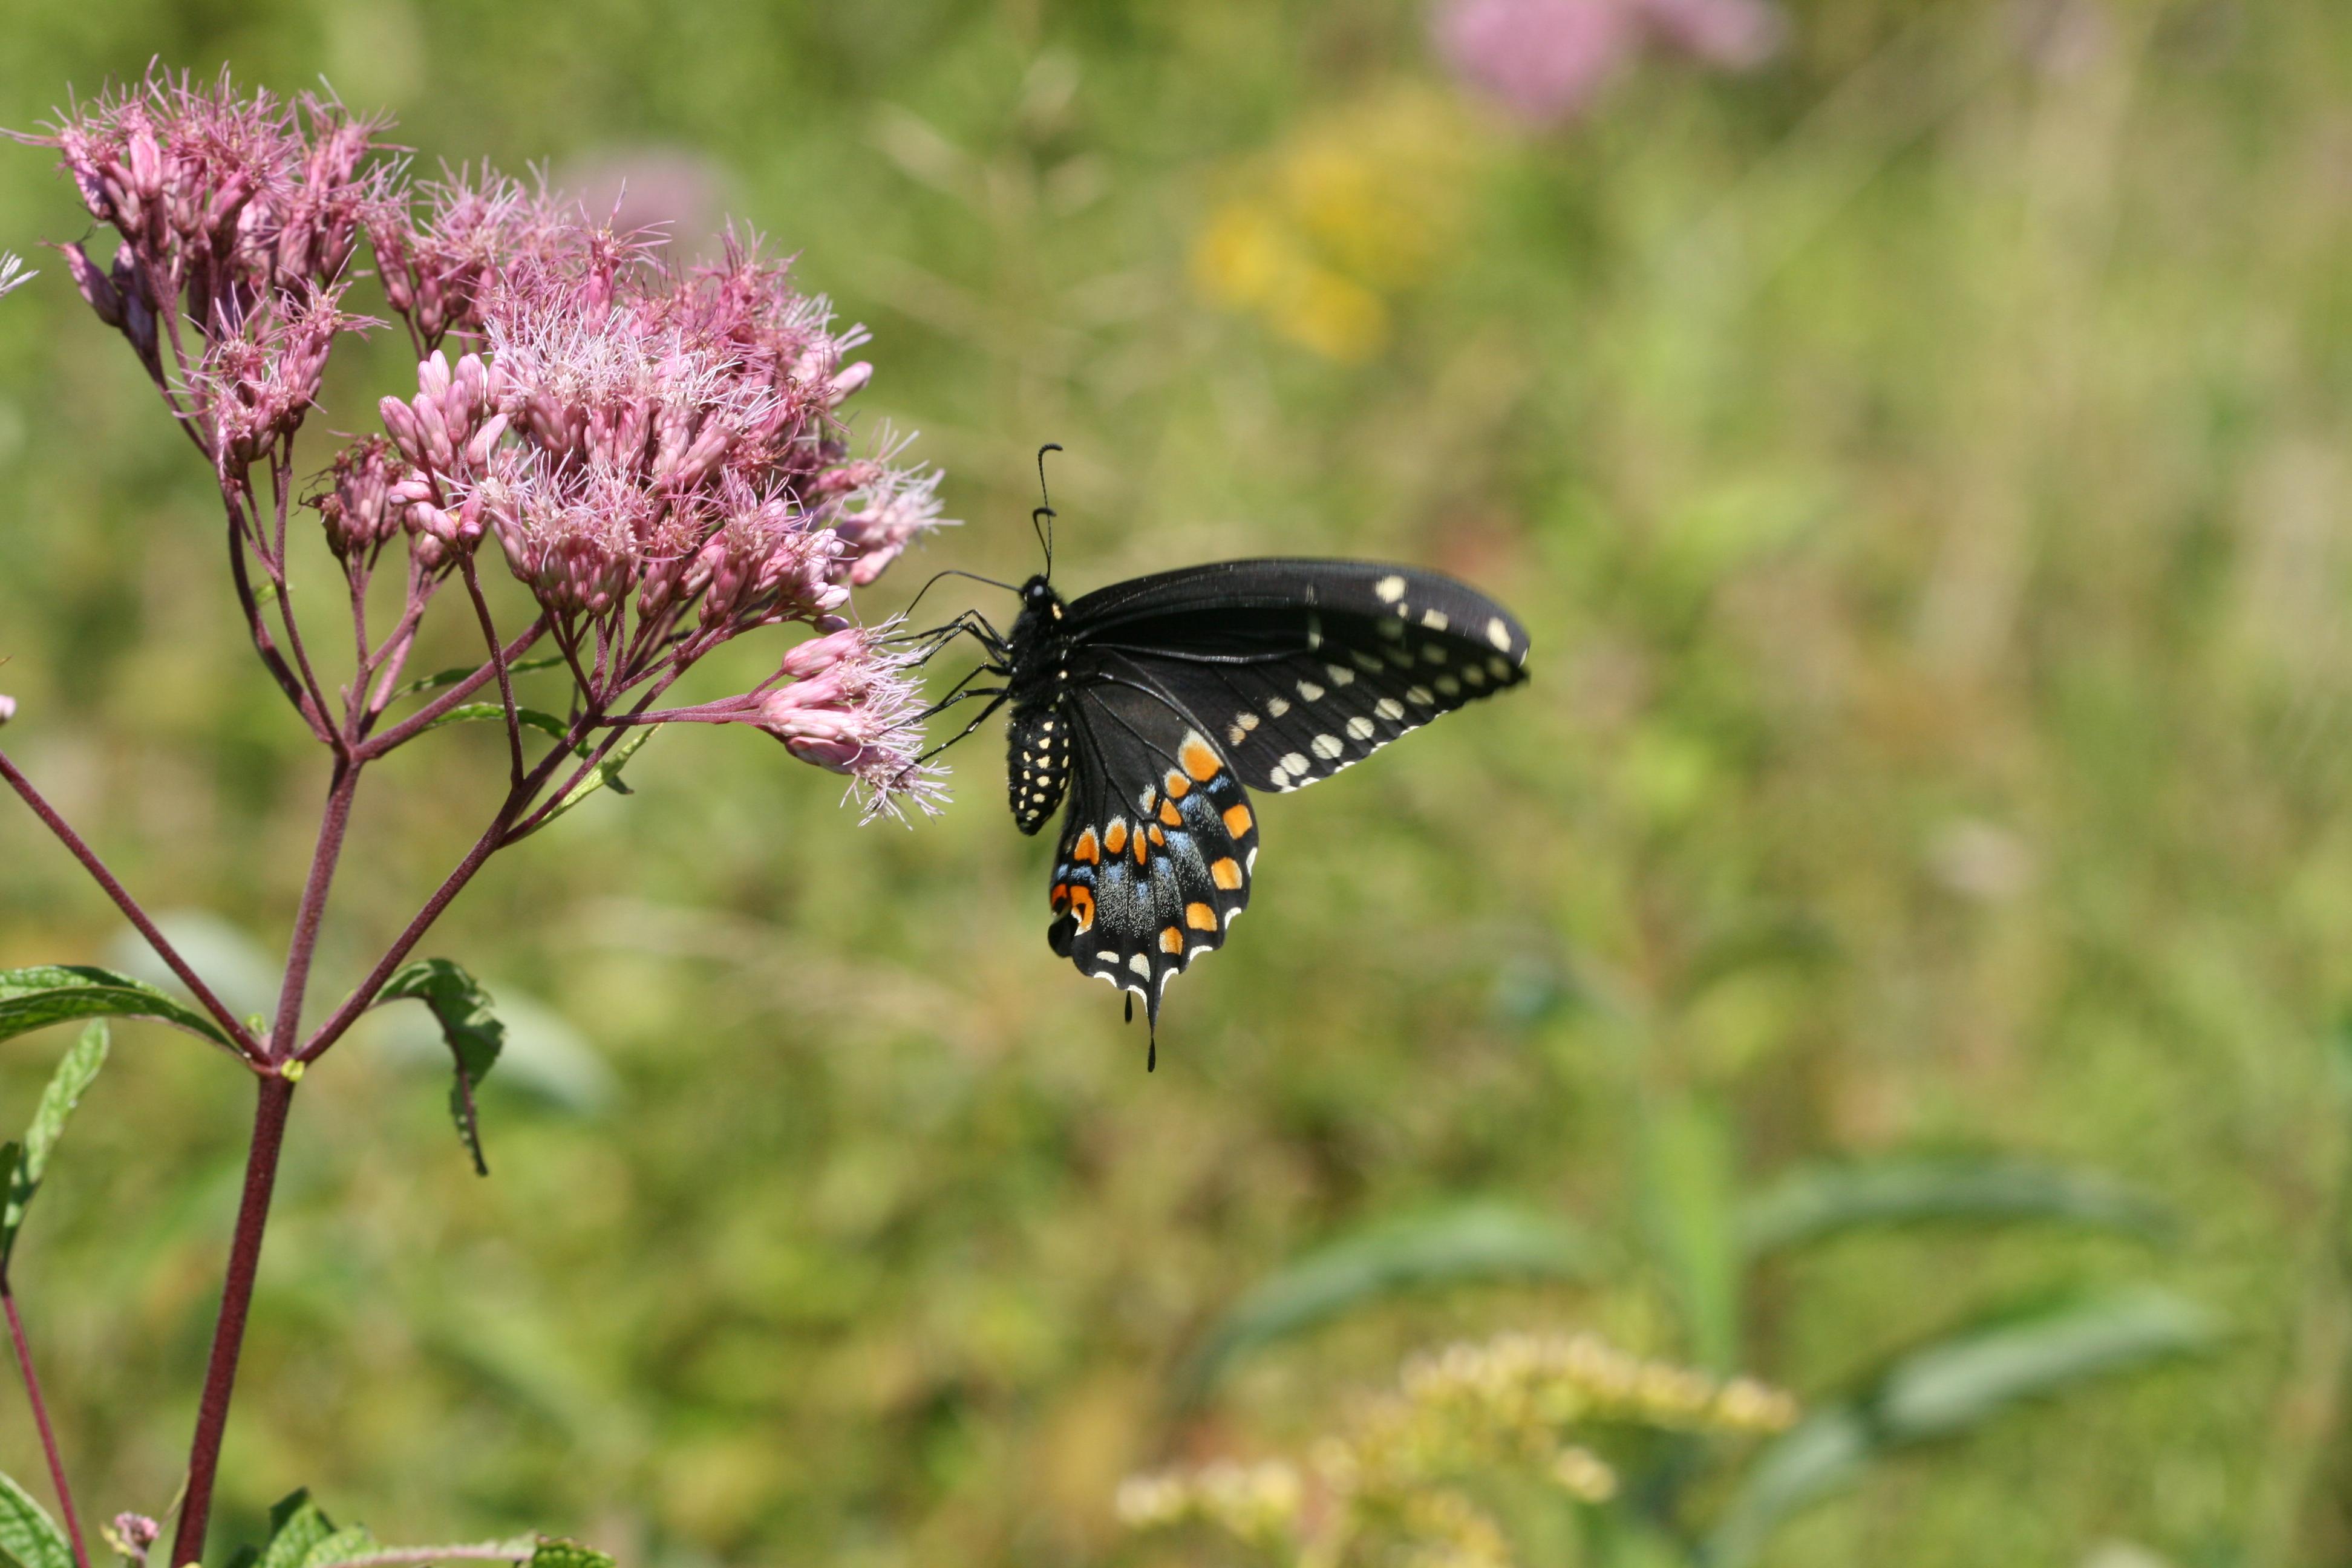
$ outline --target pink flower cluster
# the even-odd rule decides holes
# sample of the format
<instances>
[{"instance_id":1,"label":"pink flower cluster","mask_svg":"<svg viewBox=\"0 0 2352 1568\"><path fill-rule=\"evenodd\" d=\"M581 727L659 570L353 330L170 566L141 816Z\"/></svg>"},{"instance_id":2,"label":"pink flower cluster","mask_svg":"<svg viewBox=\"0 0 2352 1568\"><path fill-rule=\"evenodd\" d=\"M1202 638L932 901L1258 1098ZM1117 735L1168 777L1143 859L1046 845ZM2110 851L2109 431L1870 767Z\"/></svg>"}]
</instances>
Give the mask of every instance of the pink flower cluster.
<instances>
[{"instance_id":1,"label":"pink flower cluster","mask_svg":"<svg viewBox=\"0 0 2352 1568\"><path fill-rule=\"evenodd\" d=\"M373 145L376 127L320 99L279 101L159 75L78 109L37 140L58 150L89 210L121 242L105 268L75 244L59 248L100 318L121 331L218 471L243 564L247 551L276 588L280 637L266 626L262 595L246 595L257 647L324 739L335 739L326 683L314 675L283 590L292 437L318 397L327 361L341 335L376 324L344 309L361 242L418 359L415 393L380 400L383 433L352 439L304 496L351 578L360 672L346 692L342 745L358 745L383 711L425 606L445 584L462 576L487 636L498 635L473 567L487 537L541 611L524 641L550 637L569 669L587 742L673 717L752 722L809 761L849 775L875 810L929 805L939 792L919 754L916 689L903 658L850 621L850 597L940 520L937 472L899 465L896 443L854 455L839 409L873 373L850 354L864 342L751 244L730 241L719 264L680 272L661 264L658 234L617 234L555 197L482 170L417 186ZM742 699L670 715L653 705L690 668L733 637L795 622L816 634L782 658L776 675ZM404 543L410 588L399 626L378 643L366 631L366 584L382 554Z\"/></svg>"},{"instance_id":2,"label":"pink flower cluster","mask_svg":"<svg viewBox=\"0 0 2352 1568\"><path fill-rule=\"evenodd\" d=\"M329 343L336 333L369 324L339 310L350 261L367 214L383 201L394 172L390 165L366 167L373 126L312 95L287 103L266 94L239 99L224 81L209 89L158 74L137 87L110 92L58 123L41 142L58 148L90 214L121 240L110 267L102 270L78 243L58 247L82 293L103 321L122 331L155 379L181 399L193 433L217 458L254 454L290 435L315 397ZM194 353L181 340L184 321L204 343Z\"/></svg>"},{"instance_id":3,"label":"pink flower cluster","mask_svg":"<svg viewBox=\"0 0 2352 1568\"><path fill-rule=\"evenodd\" d=\"M1719 68L1748 68L1769 56L1779 42L1782 19L1767 0L1445 0L1434 20L1439 48L1466 83L1532 123L1549 124L1570 119L1586 108L1601 88L1647 46L1666 48Z\"/></svg>"}]
</instances>

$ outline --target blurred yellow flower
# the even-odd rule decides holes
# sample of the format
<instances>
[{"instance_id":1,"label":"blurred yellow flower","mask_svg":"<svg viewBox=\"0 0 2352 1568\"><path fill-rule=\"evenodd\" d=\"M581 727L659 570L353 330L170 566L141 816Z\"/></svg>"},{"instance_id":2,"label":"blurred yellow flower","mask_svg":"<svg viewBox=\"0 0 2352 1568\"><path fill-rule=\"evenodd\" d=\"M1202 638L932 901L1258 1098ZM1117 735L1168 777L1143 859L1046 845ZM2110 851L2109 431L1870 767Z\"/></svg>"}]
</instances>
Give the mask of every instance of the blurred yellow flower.
<instances>
[{"instance_id":1,"label":"blurred yellow flower","mask_svg":"<svg viewBox=\"0 0 2352 1568\"><path fill-rule=\"evenodd\" d=\"M1434 277L1460 238L1465 216L1463 191L1475 152L1467 122L1447 100L1423 91L1406 89L1355 104L1301 125L1278 148L1243 165L1232 179L1239 192L1214 207L1192 246L1192 272L1201 293L1223 308L1257 314L1278 334L1339 363L1363 363L1384 348L1391 331L1391 298Z\"/></svg>"},{"instance_id":2,"label":"blurred yellow flower","mask_svg":"<svg viewBox=\"0 0 2352 1568\"><path fill-rule=\"evenodd\" d=\"M1790 1395L1742 1376L1722 1382L1696 1369L1633 1356L1588 1333L1570 1336L1506 1333L1479 1343L1459 1342L1406 1361L1395 1393L1361 1406L1343 1429L1316 1440L1303 1467L1277 1459L1246 1466L1230 1461L1130 1478L1118 1490L1118 1517L1133 1531L1202 1522L1309 1568L1378 1559L1465 1568L1507 1568L1514 1557L1496 1523L1455 1487L1463 1479L1509 1468L1547 1479L1580 1504L1605 1505L1621 1489L1618 1471L1589 1444L1636 1430L1757 1435L1786 1430L1800 1414Z\"/></svg>"}]
</instances>

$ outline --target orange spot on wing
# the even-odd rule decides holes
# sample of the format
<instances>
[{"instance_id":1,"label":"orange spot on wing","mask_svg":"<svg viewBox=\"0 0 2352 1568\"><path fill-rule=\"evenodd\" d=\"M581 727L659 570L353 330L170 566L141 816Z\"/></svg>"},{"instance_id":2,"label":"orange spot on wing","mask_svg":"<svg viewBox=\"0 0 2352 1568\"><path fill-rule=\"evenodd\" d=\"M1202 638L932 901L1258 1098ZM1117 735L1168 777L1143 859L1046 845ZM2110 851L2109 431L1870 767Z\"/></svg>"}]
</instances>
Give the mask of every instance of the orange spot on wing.
<instances>
[{"instance_id":1,"label":"orange spot on wing","mask_svg":"<svg viewBox=\"0 0 2352 1568\"><path fill-rule=\"evenodd\" d=\"M1076 917L1077 930L1082 932L1090 930L1095 919L1095 900L1090 890L1082 887L1073 887L1070 890L1071 908L1070 912Z\"/></svg>"},{"instance_id":2,"label":"orange spot on wing","mask_svg":"<svg viewBox=\"0 0 2352 1568\"><path fill-rule=\"evenodd\" d=\"M1180 930L1172 925L1164 929L1160 937L1160 947L1162 952L1169 954L1180 954L1183 949L1183 938Z\"/></svg>"},{"instance_id":3,"label":"orange spot on wing","mask_svg":"<svg viewBox=\"0 0 2352 1568\"><path fill-rule=\"evenodd\" d=\"M1248 805L1238 804L1226 809L1222 815L1227 832L1235 838L1243 837L1252 831L1254 825L1254 818Z\"/></svg>"},{"instance_id":4,"label":"orange spot on wing","mask_svg":"<svg viewBox=\"0 0 2352 1568\"><path fill-rule=\"evenodd\" d=\"M1129 831L1123 820L1115 820L1105 832L1104 844L1108 853L1115 856L1125 851Z\"/></svg>"},{"instance_id":5,"label":"orange spot on wing","mask_svg":"<svg viewBox=\"0 0 2352 1568\"><path fill-rule=\"evenodd\" d=\"M1186 742L1180 750L1179 761L1192 781L1205 783L1213 778L1220 770L1221 764L1216 753L1202 742L1195 739Z\"/></svg>"},{"instance_id":6,"label":"orange spot on wing","mask_svg":"<svg viewBox=\"0 0 2352 1568\"><path fill-rule=\"evenodd\" d=\"M1156 825L1150 828L1149 833L1150 841L1155 847L1164 847L1165 839L1161 828Z\"/></svg>"},{"instance_id":7,"label":"orange spot on wing","mask_svg":"<svg viewBox=\"0 0 2352 1568\"><path fill-rule=\"evenodd\" d=\"M1072 858L1076 861L1088 864L1097 863L1099 857L1099 848L1095 832L1092 828L1087 828L1081 833L1072 851Z\"/></svg>"},{"instance_id":8,"label":"orange spot on wing","mask_svg":"<svg viewBox=\"0 0 2352 1568\"><path fill-rule=\"evenodd\" d=\"M1164 777L1165 793L1171 799L1181 799L1189 793L1192 783L1181 772L1171 770Z\"/></svg>"},{"instance_id":9,"label":"orange spot on wing","mask_svg":"<svg viewBox=\"0 0 2352 1568\"><path fill-rule=\"evenodd\" d=\"M1052 888L1049 900L1050 906L1055 914L1063 912L1069 900L1069 887L1063 883L1056 883Z\"/></svg>"},{"instance_id":10,"label":"orange spot on wing","mask_svg":"<svg viewBox=\"0 0 2352 1568\"><path fill-rule=\"evenodd\" d=\"M1243 884L1242 870L1237 861L1231 858L1223 858L1213 863L1211 868L1213 879L1218 888L1227 890L1237 890Z\"/></svg>"},{"instance_id":11,"label":"orange spot on wing","mask_svg":"<svg viewBox=\"0 0 2352 1568\"><path fill-rule=\"evenodd\" d=\"M1217 929L1217 916L1213 908L1208 903L1196 901L1188 904L1186 908L1186 923L1192 928L1198 931L1213 931Z\"/></svg>"},{"instance_id":12,"label":"orange spot on wing","mask_svg":"<svg viewBox=\"0 0 2352 1568\"><path fill-rule=\"evenodd\" d=\"M1148 852L1148 843L1145 832L1139 829L1133 836L1132 849L1134 858L1139 868L1146 863Z\"/></svg>"},{"instance_id":13,"label":"orange spot on wing","mask_svg":"<svg viewBox=\"0 0 2352 1568\"><path fill-rule=\"evenodd\" d=\"M1180 811L1172 800L1162 800L1158 815L1161 822L1171 827L1181 827L1182 818Z\"/></svg>"}]
</instances>

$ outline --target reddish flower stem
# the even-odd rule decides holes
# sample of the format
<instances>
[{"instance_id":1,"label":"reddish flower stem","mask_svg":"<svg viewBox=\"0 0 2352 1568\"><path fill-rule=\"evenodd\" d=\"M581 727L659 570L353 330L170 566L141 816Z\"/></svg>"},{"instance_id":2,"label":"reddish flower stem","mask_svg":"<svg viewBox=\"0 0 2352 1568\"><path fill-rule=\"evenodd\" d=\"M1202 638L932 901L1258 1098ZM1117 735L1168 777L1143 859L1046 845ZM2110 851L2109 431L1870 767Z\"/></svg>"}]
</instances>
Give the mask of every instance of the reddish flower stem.
<instances>
[{"instance_id":1,"label":"reddish flower stem","mask_svg":"<svg viewBox=\"0 0 2352 1568\"><path fill-rule=\"evenodd\" d=\"M310 868L291 940L276 1021L268 1050L271 1062L283 1062L291 1053L299 1028L303 1000L328 897L339 860L361 772L360 766L339 761L333 774Z\"/></svg>"},{"instance_id":2,"label":"reddish flower stem","mask_svg":"<svg viewBox=\"0 0 2352 1568\"><path fill-rule=\"evenodd\" d=\"M201 1562L218 1463L289 1106L296 1085L278 1074L259 1078L257 1110L236 1230L191 1452L185 1497L169 1563L191 1565Z\"/></svg>"},{"instance_id":3,"label":"reddish flower stem","mask_svg":"<svg viewBox=\"0 0 2352 1568\"><path fill-rule=\"evenodd\" d=\"M313 709L300 683L273 643L255 595L246 560L244 528L234 500L226 498L228 509L228 541L234 584L251 639L266 668L320 741L328 742L330 735L323 713Z\"/></svg>"},{"instance_id":4,"label":"reddish flower stem","mask_svg":"<svg viewBox=\"0 0 2352 1568\"><path fill-rule=\"evenodd\" d=\"M460 570L483 633L499 688L510 754L510 790L520 790L526 774L521 735L509 668L491 614L481 588L471 555L461 558Z\"/></svg>"},{"instance_id":5,"label":"reddish flower stem","mask_svg":"<svg viewBox=\"0 0 2352 1568\"><path fill-rule=\"evenodd\" d=\"M81 864L189 992L224 1030L243 1056L257 1066L267 1059L260 1043L205 984L132 897L88 845L5 754L0 752L0 776L19 795L47 827Z\"/></svg>"},{"instance_id":6,"label":"reddish flower stem","mask_svg":"<svg viewBox=\"0 0 2352 1568\"><path fill-rule=\"evenodd\" d=\"M13 1290L4 1274L0 1274L0 1303L5 1309L16 1355L52 1480L68 1531L77 1568L90 1568L88 1552L58 1447L47 1412Z\"/></svg>"},{"instance_id":7,"label":"reddish flower stem","mask_svg":"<svg viewBox=\"0 0 2352 1568\"><path fill-rule=\"evenodd\" d=\"M493 664L487 662L424 708L365 742L355 754L360 761L373 761L415 736L491 680L498 671ZM547 631L549 626L543 615L503 647L503 657L509 668Z\"/></svg>"}]
</instances>

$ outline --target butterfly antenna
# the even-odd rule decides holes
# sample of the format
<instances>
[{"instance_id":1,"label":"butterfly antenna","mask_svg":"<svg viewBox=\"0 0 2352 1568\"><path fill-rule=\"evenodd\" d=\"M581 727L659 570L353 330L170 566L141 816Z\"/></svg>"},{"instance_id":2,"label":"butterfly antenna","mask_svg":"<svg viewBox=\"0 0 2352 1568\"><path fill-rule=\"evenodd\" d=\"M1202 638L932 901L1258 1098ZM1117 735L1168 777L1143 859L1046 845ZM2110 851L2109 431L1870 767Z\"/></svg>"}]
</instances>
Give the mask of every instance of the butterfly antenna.
<instances>
[{"instance_id":1,"label":"butterfly antenna","mask_svg":"<svg viewBox=\"0 0 2352 1568\"><path fill-rule=\"evenodd\" d=\"M1033 510L1033 529L1037 531L1045 555L1045 574L1049 581L1051 577L1054 544L1052 522L1056 514L1050 505L1050 495L1046 479L1045 460L1046 453L1063 451L1063 447L1057 443L1046 443L1039 448L1035 457L1040 482L1041 506Z\"/></svg>"},{"instance_id":2,"label":"butterfly antenna","mask_svg":"<svg viewBox=\"0 0 2352 1568\"><path fill-rule=\"evenodd\" d=\"M960 576L1017 595L1021 591L1015 585L961 569L942 569L928 580L914 598L900 614L902 618L910 618L914 610L936 583L946 576Z\"/></svg>"}]
</instances>

